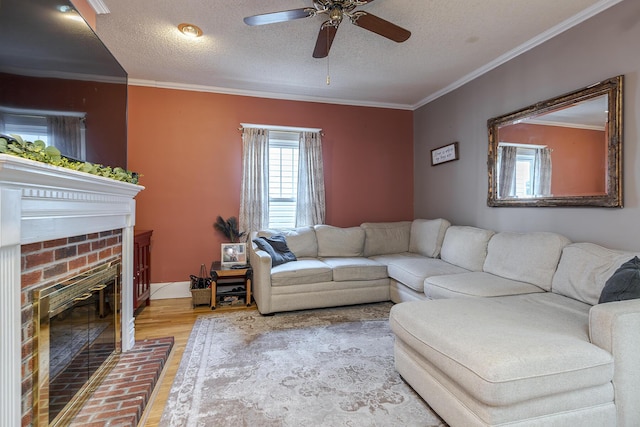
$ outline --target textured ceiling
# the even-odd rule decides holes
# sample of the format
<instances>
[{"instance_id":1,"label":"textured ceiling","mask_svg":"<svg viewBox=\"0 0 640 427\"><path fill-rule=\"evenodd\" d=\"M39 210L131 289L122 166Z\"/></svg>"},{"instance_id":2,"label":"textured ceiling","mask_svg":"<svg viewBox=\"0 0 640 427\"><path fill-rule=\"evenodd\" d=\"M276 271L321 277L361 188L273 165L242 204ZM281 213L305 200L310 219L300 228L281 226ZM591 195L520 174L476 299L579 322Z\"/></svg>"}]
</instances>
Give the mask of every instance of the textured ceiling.
<instances>
[{"instance_id":1,"label":"textured ceiling","mask_svg":"<svg viewBox=\"0 0 640 427\"><path fill-rule=\"evenodd\" d=\"M345 21L340 25L328 59L313 59L312 52L323 17L311 17L288 22L252 27L243 24L243 18L251 15L312 6L312 0L196 0L174 1L140 0L102 0L111 13L97 16L97 33L128 73L132 84L150 85L283 98L413 109L556 34L617 3L622 0L376 0L358 8L412 31L412 35L406 42L398 44ZM175 27L182 22L194 23L202 28L204 36L194 40L182 36ZM330 85L325 84L328 72L331 76Z\"/></svg>"}]
</instances>

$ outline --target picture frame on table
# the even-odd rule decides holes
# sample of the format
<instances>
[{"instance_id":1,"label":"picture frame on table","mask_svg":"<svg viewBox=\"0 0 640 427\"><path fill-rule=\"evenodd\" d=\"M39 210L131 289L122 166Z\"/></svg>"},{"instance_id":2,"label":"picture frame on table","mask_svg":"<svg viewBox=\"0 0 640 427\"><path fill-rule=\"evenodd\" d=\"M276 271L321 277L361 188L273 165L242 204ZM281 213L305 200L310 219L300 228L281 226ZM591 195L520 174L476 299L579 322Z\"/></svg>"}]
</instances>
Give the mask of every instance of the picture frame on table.
<instances>
[{"instance_id":1,"label":"picture frame on table","mask_svg":"<svg viewBox=\"0 0 640 427\"><path fill-rule=\"evenodd\" d=\"M221 246L221 265L224 266L243 265L247 264L246 243L222 243Z\"/></svg>"}]
</instances>

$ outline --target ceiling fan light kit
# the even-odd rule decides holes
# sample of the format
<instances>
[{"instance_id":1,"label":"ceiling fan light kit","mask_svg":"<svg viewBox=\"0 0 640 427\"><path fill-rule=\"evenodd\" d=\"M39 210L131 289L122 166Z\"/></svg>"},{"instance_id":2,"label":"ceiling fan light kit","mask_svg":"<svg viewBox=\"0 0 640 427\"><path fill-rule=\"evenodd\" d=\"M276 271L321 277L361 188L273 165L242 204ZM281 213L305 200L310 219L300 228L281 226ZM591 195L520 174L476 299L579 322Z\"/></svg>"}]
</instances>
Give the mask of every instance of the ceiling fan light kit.
<instances>
[{"instance_id":1,"label":"ceiling fan light kit","mask_svg":"<svg viewBox=\"0 0 640 427\"><path fill-rule=\"evenodd\" d=\"M364 11L355 11L358 7L366 5L375 0L313 0L314 7L310 7L250 16L243 19L246 24L252 26L269 24L322 15L326 15L329 19L321 25L313 55L314 59L327 57L339 26L345 16L355 25L399 43L406 41L410 37L411 32L390 22Z\"/></svg>"}]
</instances>

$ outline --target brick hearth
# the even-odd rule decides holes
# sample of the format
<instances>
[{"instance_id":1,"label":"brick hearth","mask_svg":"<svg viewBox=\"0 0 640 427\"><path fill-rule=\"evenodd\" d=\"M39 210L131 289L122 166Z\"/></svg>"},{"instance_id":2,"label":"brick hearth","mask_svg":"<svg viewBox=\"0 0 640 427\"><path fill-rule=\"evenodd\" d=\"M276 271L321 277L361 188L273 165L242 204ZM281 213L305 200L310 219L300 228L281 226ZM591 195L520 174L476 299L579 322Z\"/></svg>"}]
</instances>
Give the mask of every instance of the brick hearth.
<instances>
[{"instance_id":1,"label":"brick hearth","mask_svg":"<svg viewBox=\"0 0 640 427\"><path fill-rule=\"evenodd\" d=\"M117 364L75 417L70 426L75 427L135 427L141 419L144 411L150 401L154 388L158 382L162 371L167 361L174 343L173 337L136 341L135 347L131 351L122 354Z\"/></svg>"}]
</instances>

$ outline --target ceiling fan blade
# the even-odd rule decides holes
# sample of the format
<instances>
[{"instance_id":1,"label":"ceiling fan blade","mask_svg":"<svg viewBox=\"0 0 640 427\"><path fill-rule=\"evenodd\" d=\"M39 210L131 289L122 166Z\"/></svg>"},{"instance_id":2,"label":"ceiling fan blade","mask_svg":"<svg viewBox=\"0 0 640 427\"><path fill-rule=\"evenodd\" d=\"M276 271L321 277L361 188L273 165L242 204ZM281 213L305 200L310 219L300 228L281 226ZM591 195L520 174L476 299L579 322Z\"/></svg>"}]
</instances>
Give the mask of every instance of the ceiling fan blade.
<instances>
[{"instance_id":1,"label":"ceiling fan blade","mask_svg":"<svg viewBox=\"0 0 640 427\"><path fill-rule=\"evenodd\" d=\"M410 36L411 32L388 21L366 12L360 12L353 18L353 24L373 32L394 41L399 43L407 40Z\"/></svg>"},{"instance_id":2,"label":"ceiling fan blade","mask_svg":"<svg viewBox=\"0 0 640 427\"><path fill-rule=\"evenodd\" d=\"M318 36L313 54L313 58L322 58L327 57L333 41L335 37L337 31L337 27L330 25L323 25L320 30Z\"/></svg>"},{"instance_id":3,"label":"ceiling fan blade","mask_svg":"<svg viewBox=\"0 0 640 427\"><path fill-rule=\"evenodd\" d=\"M312 16L315 11L311 8L302 8L300 9L288 10L284 11L262 14L246 17L244 19L245 24L252 26L269 24L288 21Z\"/></svg>"}]
</instances>

